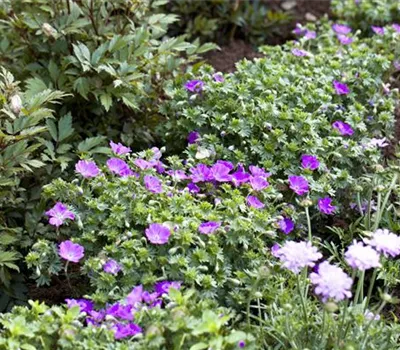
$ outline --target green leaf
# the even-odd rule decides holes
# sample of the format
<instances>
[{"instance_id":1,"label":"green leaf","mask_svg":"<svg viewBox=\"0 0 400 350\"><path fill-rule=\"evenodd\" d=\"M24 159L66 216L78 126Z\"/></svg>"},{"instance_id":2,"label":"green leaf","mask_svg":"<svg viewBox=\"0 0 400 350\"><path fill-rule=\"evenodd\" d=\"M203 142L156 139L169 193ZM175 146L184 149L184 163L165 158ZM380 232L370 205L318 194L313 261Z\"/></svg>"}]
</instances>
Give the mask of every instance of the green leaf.
<instances>
[{"instance_id":1,"label":"green leaf","mask_svg":"<svg viewBox=\"0 0 400 350\"><path fill-rule=\"evenodd\" d=\"M88 138L78 144L78 151L81 152L89 152L94 148L102 143L106 140L106 138L102 136L97 136L99 137L94 137Z\"/></svg>"},{"instance_id":2,"label":"green leaf","mask_svg":"<svg viewBox=\"0 0 400 350\"><path fill-rule=\"evenodd\" d=\"M74 130L72 126L72 117L70 113L69 113L60 118L60 119L58 123L58 130L59 134L58 141L60 142L64 140L70 136L74 133Z\"/></svg>"},{"instance_id":3,"label":"green leaf","mask_svg":"<svg viewBox=\"0 0 400 350\"><path fill-rule=\"evenodd\" d=\"M50 134L54 141L56 141L58 140L58 136L57 129L56 125L54 121L50 119L47 119L46 122L47 127Z\"/></svg>"},{"instance_id":4,"label":"green leaf","mask_svg":"<svg viewBox=\"0 0 400 350\"><path fill-rule=\"evenodd\" d=\"M81 77L74 81L73 87L75 91L77 91L80 95L86 99L88 99L88 96L87 96L90 90L89 87L89 82L87 78Z\"/></svg>"},{"instance_id":5,"label":"green leaf","mask_svg":"<svg viewBox=\"0 0 400 350\"><path fill-rule=\"evenodd\" d=\"M108 113L112 105L112 96L109 94L102 94L100 97L100 101L102 105Z\"/></svg>"},{"instance_id":6,"label":"green leaf","mask_svg":"<svg viewBox=\"0 0 400 350\"><path fill-rule=\"evenodd\" d=\"M208 348L209 345L203 342L195 344L189 349L192 350L200 350Z\"/></svg>"}]
</instances>

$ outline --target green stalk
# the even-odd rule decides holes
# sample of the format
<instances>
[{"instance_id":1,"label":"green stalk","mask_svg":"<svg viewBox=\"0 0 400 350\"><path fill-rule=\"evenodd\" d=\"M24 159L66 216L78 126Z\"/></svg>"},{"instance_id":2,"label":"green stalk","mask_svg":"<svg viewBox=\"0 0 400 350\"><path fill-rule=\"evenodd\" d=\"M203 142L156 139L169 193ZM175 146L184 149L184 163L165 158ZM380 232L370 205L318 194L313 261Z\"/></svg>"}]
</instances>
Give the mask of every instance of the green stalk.
<instances>
[{"instance_id":1,"label":"green stalk","mask_svg":"<svg viewBox=\"0 0 400 350\"><path fill-rule=\"evenodd\" d=\"M297 277L296 282L297 280L297 286L300 297L302 307L304 315L304 319L307 330L307 338L308 336L308 319L306 307L303 293L302 292L300 282L300 274L298 274Z\"/></svg>"},{"instance_id":2,"label":"green stalk","mask_svg":"<svg viewBox=\"0 0 400 350\"><path fill-rule=\"evenodd\" d=\"M354 299L354 303L357 304L360 296L361 294L361 290L364 282L365 272L366 271L362 271L360 276L359 277L357 287L356 294Z\"/></svg>"},{"instance_id":3,"label":"green stalk","mask_svg":"<svg viewBox=\"0 0 400 350\"><path fill-rule=\"evenodd\" d=\"M365 349L366 344L369 337L368 335L368 331L372 323L373 322L375 321L374 318L372 318L367 325L366 329L364 331L365 334L364 339L362 343L361 350ZM385 301L383 301L377 311L376 314L379 315L385 306L387 302Z\"/></svg>"},{"instance_id":4,"label":"green stalk","mask_svg":"<svg viewBox=\"0 0 400 350\"><path fill-rule=\"evenodd\" d=\"M305 208L305 210L307 219L308 233L308 238L310 243L312 243L312 236L311 221L309 213L309 209L307 205Z\"/></svg>"},{"instance_id":5,"label":"green stalk","mask_svg":"<svg viewBox=\"0 0 400 350\"><path fill-rule=\"evenodd\" d=\"M368 308L372 293L375 282L376 281L377 273L378 272L377 269L374 269L370 282L369 288L368 290L366 303L365 307L366 309Z\"/></svg>"}]
</instances>

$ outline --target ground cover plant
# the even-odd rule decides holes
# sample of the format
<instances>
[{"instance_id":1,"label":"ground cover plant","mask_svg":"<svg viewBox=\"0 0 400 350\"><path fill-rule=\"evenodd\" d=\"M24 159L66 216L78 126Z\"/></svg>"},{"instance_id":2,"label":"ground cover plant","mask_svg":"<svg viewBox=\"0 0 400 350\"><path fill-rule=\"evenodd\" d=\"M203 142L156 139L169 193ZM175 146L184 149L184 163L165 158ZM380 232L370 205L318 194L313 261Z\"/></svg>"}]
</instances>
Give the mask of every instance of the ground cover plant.
<instances>
[{"instance_id":1,"label":"ground cover plant","mask_svg":"<svg viewBox=\"0 0 400 350\"><path fill-rule=\"evenodd\" d=\"M399 349L399 333L400 171L397 123L400 26L389 17L376 24L357 15L305 25L299 24L292 29L296 40L280 46L259 48L266 57L237 63L237 72L225 75L202 63L192 65L198 46L205 36L191 43L170 36L177 27L186 28L186 20L175 27L167 26L177 18L165 9L187 3L156 1L109 2L102 0L46 2L2 2L2 26L17 29L5 35L1 46L3 66L0 79L0 174L1 196L0 277L3 284L0 307L10 311L0 314L0 349L280 349L390 349ZM62 300L48 304L32 300L24 305L22 275L35 285L35 290L46 293L55 288L66 292ZM104 66L133 74L142 72L122 88L91 60L99 54ZM88 79L91 87L86 96L74 87L75 79ZM135 43L140 32L152 40L144 53ZM128 130L124 118L145 118ZM111 97L108 109L100 96L106 90ZM375 12L389 8L390 1L377 4ZM373 11L369 1L356 11ZM160 50L173 41L179 49ZM143 121L149 137L138 133ZM166 73L153 80L152 69ZM53 79L55 66L59 69L59 79ZM152 124L155 115L164 122ZM253 1L245 5L255 11ZM219 15L228 14L222 5ZM175 64L164 66L170 58Z\"/></svg>"}]
</instances>

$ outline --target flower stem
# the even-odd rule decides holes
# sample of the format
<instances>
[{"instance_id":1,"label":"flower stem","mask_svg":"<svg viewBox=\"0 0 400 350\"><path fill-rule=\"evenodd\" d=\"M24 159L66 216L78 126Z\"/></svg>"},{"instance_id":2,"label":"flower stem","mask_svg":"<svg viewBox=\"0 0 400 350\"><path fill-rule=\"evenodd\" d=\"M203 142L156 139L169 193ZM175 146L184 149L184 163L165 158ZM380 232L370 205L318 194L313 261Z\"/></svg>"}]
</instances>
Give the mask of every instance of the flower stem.
<instances>
[{"instance_id":1,"label":"flower stem","mask_svg":"<svg viewBox=\"0 0 400 350\"><path fill-rule=\"evenodd\" d=\"M68 273L68 268L69 262L67 259L66 263L65 268L64 270L67 281L68 284L72 292L72 287L70 281Z\"/></svg>"},{"instance_id":2,"label":"flower stem","mask_svg":"<svg viewBox=\"0 0 400 350\"><path fill-rule=\"evenodd\" d=\"M310 243L312 243L312 236L311 221L309 213L309 209L307 205L305 208L305 210L307 219L308 233L308 238Z\"/></svg>"},{"instance_id":3,"label":"flower stem","mask_svg":"<svg viewBox=\"0 0 400 350\"><path fill-rule=\"evenodd\" d=\"M374 285L376 280L377 274L377 269L374 269L370 282L369 288L368 290L366 303L365 307L368 308L368 307L371 297Z\"/></svg>"},{"instance_id":4,"label":"flower stem","mask_svg":"<svg viewBox=\"0 0 400 350\"><path fill-rule=\"evenodd\" d=\"M373 316L367 325L366 329L364 331L365 336L360 349L362 350L365 349L366 344L369 337L368 335L368 331L372 323L372 322L376 321ZM385 306L387 302L383 300L380 306L376 312L376 313L374 314L379 315Z\"/></svg>"},{"instance_id":5,"label":"flower stem","mask_svg":"<svg viewBox=\"0 0 400 350\"><path fill-rule=\"evenodd\" d=\"M359 277L357 287L356 294L354 299L354 303L357 304L361 294L362 299L363 297L361 291L361 290L363 286L365 274L365 271L362 271Z\"/></svg>"},{"instance_id":6,"label":"flower stem","mask_svg":"<svg viewBox=\"0 0 400 350\"><path fill-rule=\"evenodd\" d=\"M302 293L300 281L300 274L298 274L297 277L297 286L300 297L302 307L304 315L304 319L307 330L307 336L308 334L308 319L306 307L303 293Z\"/></svg>"}]
</instances>

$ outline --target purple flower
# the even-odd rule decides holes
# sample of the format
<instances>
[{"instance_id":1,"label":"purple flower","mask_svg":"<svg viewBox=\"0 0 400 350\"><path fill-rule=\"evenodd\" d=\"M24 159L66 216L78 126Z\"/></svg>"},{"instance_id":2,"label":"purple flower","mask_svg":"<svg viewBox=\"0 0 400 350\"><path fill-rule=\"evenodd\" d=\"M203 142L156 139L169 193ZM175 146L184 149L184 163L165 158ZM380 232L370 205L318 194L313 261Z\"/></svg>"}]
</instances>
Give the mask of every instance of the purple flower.
<instances>
[{"instance_id":1,"label":"purple flower","mask_svg":"<svg viewBox=\"0 0 400 350\"><path fill-rule=\"evenodd\" d=\"M204 87L204 82L200 80L190 80L184 85L187 90L191 92L197 93L202 91Z\"/></svg>"},{"instance_id":2,"label":"purple flower","mask_svg":"<svg viewBox=\"0 0 400 350\"><path fill-rule=\"evenodd\" d=\"M307 40L311 39L315 39L316 37L316 32L314 31L306 30L304 36L304 38L308 39Z\"/></svg>"},{"instance_id":3,"label":"purple flower","mask_svg":"<svg viewBox=\"0 0 400 350\"><path fill-rule=\"evenodd\" d=\"M265 204L260 201L257 197L249 195L246 200L248 205L251 207L258 209L264 208Z\"/></svg>"},{"instance_id":4,"label":"purple flower","mask_svg":"<svg viewBox=\"0 0 400 350\"><path fill-rule=\"evenodd\" d=\"M377 229L370 239L364 238L364 242L386 256L397 257L400 253L400 237L386 229Z\"/></svg>"},{"instance_id":5,"label":"purple flower","mask_svg":"<svg viewBox=\"0 0 400 350\"><path fill-rule=\"evenodd\" d=\"M186 173L182 170L170 170L166 172L166 173L171 176L174 181L177 181L186 180L190 178L185 174Z\"/></svg>"},{"instance_id":6,"label":"purple flower","mask_svg":"<svg viewBox=\"0 0 400 350\"><path fill-rule=\"evenodd\" d=\"M246 344L245 341L241 340L238 342L238 347L240 348L244 348Z\"/></svg>"},{"instance_id":7,"label":"purple flower","mask_svg":"<svg viewBox=\"0 0 400 350\"><path fill-rule=\"evenodd\" d=\"M229 173L231 170L231 168L222 163L218 163L218 162L212 166L211 169L211 175L213 178L215 180L219 182L229 182L231 179L231 175L230 177Z\"/></svg>"},{"instance_id":8,"label":"purple flower","mask_svg":"<svg viewBox=\"0 0 400 350\"><path fill-rule=\"evenodd\" d=\"M313 267L316 261L322 258L322 254L318 252L317 248L312 246L310 242L301 242L287 241L275 254L282 262L284 267L297 274L305 267Z\"/></svg>"},{"instance_id":9,"label":"purple flower","mask_svg":"<svg viewBox=\"0 0 400 350\"><path fill-rule=\"evenodd\" d=\"M346 35L350 33L352 29L348 26L347 25L339 24L336 23L332 25L332 29L338 34Z\"/></svg>"},{"instance_id":10,"label":"purple flower","mask_svg":"<svg viewBox=\"0 0 400 350\"><path fill-rule=\"evenodd\" d=\"M381 266L380 261L380 257L378 253L373 249L369 246L364 246L362 242L358 242L354 241L354 243L350 246L348 248L345 254L345 259L348 264L354 269L358 269L359 270L364 271L371 268L379 267Z\"/></svg>"},{"instance_id":11,"label":"purple flower","mask_svg":"<svg viewBox=\"0 0 400 350\"><path fill-rule=\"evenodd\" d=\"M137 334L142 332L142 331L141 327L133 323L124 324L122 323L116 323L112 328L114 332L115 339L120 339L133 336Z\"/></svg>"},{"instance_id":12,"label":"purple flower","mask_svg":"<svg viewBox=\"0 0 400 350\"><path fill-rule=\"evenodd\" d=\"M155 284L154 287L155 292L157 293L159 297L165 294L168 294L170 289L171 288L179 290L181 287L181 282L171 281L160 281Z\"/></svg>"},{"instance_id":13,"label":"purple flower","mask_svg":"<svg viewBox=\"0 0 400 350\"><path fill-rule=\"evenodd\" d=\"M120 155L128 154L131 152L131 148L125 146L120 143L117 144L112 141L110 141L110 146L112 150L115 154Z\"/></svg>"},{"instance_id":14,"label":"purple flower","mask_svg":"<svg viewBox=\"0 0 400 350\"><path fill-rule=\"evenodd\" d=\"M161 159L162 155L162 154L159 148L157 147L152 147L151 150L153 153L152 160L157 160L157 161Z\"/></svg>"},{"instance_id":15,"label":"purple flower","mask_svg":"<svg viewBox=\"0 0 400 350\"><path fill-rule=\"evenodd\" d=\"M136 308L137 306L137 305L141 303L143 299L143 286L141 285L134 287L131 292L127 295L126 300L127 304L132 306Z\"/></svg>"},{"instance_id":16,"label":"purple flower","mask_svg":"<svg viewBox=\"0 0 400 350\"><path fill-rule=\"evenodd\" d=\"M126 162L118 158L111 158L106 162L107 166L111 172L116 174L122 177L125 177L134 175L133 171L131 170Z\"/></svg>"},{"instance_id":17,"label":"purple flower","mask_svg":"<svg viewBox=\"0 0 400 350\"><path fill-rule=\"evenodd\" d=\"M324 303L331 299L338 302L346 298L350 298L352 296L351 289L353 281L342 269L334 265L329 264L327 261L325 261L318 265L318 272L312 272L309 277L313 285L315 285L315 293L321 296Z\"/></svg>"},{"instance_id":18,"label":"purple flower","mask_svg":"<svg viewBox=\"0 0 400 350\"><path fill-rule=\"evenodd\" d=\"M58 252L61 257L66 260L72 262L78 263L80 259L84 258L84 249L82 245L76 244L69 240L63 242L59 245L59 249Z\"/></svg>"},{"instance_id":19,"label":"purple flower","mask_svg":"<svg viewBox=\"0 0 400 350\"><path fill-rule=\"evenodd\" d=\"M97 311L93 310L89 312L89 315L86 319L87 324L98 326L101 321L103 321L106 314L104 310Z\"/></svg>"},{"instance_id":20,"label":"purple flower","mask_svg":"<svg viewBox=\"0 0 400 350\"><path fill-rule=\"evenodd\" d=\"M146 175L144 178L144 181L146 189L153 193L161 193L163 192L162 185L161 181L156 177L150 175Z\"/></svg>"},{"instance_id":21,"label":"purple flower","mask_svg":"<svg viewBox=\"0 0 400 350\"><path fill-rule=\"evenodd\" d=\"M200 188L195 184L194 183L190 183L187 185L187 189L188 188L190 193L198 193L200 192Z\"/></svg>"},{"instance_id":22,"label":"purple flower","mask_svg":"<svg viewBox=\"0 0 400 350\"><path fill-rule=\"evenodd\" d=\"M367 309L364 314L365 318L370 321L373 320L378 321L380 320L380 316L379 314L375 314L371 312L371 311Z\"/></svg>"},{"instance_id":23,"label":"purple flower","mask_svg":"<svg viewBox=\"0 0 400 350\"><path fill-rule=\"evenodd\" d=\"M94 304L93 302L87 299L65 299L68 308L71 308L75 306L79 306L80 310L80 312L84 312L89 313L93 310Z\"/></svg>"},{"instance_id":24,"label":"purple flower","mask_svg":"<svg viewBox=\"0 0 400 350\"><path fill-rule=\"evenodd\" d=\"M344 136L348 135L350 136L354 134L354 131L349 124L346 123L341 121L335 121L332 125L333 128L337 130L340 134Z\"/></svg>"},{"instance_id":25,"label":"purple flower","mask_svg":"<svg viewBox=\"0 0 400 350\"><path fill-rule=\"evenodd\" d=\"M135 311L132 305L123 305L117 302L108 307L106 311L106 314L115 318L117 318L130 321L134 319L134 311Z\"/></svg>"},{"instance_id":26,"label":"purple flower","mask_svg":"<svg viewBox=\"0 0 400 350\"><path fill-rule=\"evenodd\" d=\"M188 135L187 139L189 144L193 144L197 142L200 138L200 134L196 131L191 131Z\"/></svg>"},{"instance_id":27,"label":"purple flower","mask_svg":"<svg viewBox=\"0 0 400 350\"><path fill-rule=\"evenodd\" d=\"M144 159L139 158L134 161L134 163L135 165L142 170L146 170L147 169L152 168L152 164Z\"/></svg>"},{"instance_id":28,"label":"purple flower","mask_svg":"<svg viewBox=\"0 0 400 350\"><path fill-rule=\"evenodd\" d=\"M265 170L256 166L251 165L250 164L249 169L251 173L254 177L258 176L267 178L271 176L271 173L266 172Z\"/></svg>"},{"instance_id":29,"label":"purple flower","mask_svg":"<svg viewBox=\"0 0 400 350\"><path fill-rule=\"evenodd\" d=\"M288 234L293 231L295 226L293 221L289 218L282 218L278 223L280 229L286 234Z\"/></svg>"},{"instance_id":30,"label":"purple flower","mask_svg":"<svg viewBox=\"0 0 400 350\"><path fill-rule=\"evenodd\" d=\"M156 223L154 223L149 225L149 226L145 231L146 236L149 241L154 244L162 245L167 243L171 233L169 228L163 225Z\"/></svg>"},{"instance_id":31,"label":"purple flower","mask_svg":"<svg viewBox=\"0 0 400 350\"><path fill-rule=\"evenodd\" d=\"M395 23L393 25L392 23L392 28L399 33L400 33L400 25Z\"/></svg>"},{"instance_id":32,"label":"purple flower","mask_svg":"<svg viewBox=\"0 0 400 350\"><path fill-rule=\"evenodd\" d=\"M318 205L320 212L321 212L328 215L332 214L336 209L337 208L330 203L332 203L332 199L328 197L324 197L326 198L320 198L318 201Z\"/></svg>"},{"instance_id":33,"label":"purple flower","mask_svg":"<svg viewBox=\"0 0 400 350\"><path fill-rule=\"evenodd\" d=\"M242 185L240 184L247 183L250 179L250 174L239 170L237 171L231 175L231 180L232 182L236 187Z\"/></svg>"},{"instance_id":34,"label":"purple flower","mask_svg":"<svg viewBox=\"0 0 400 350\"><path fill-rule=\"evenodd\" d=\"M271 253L274 257L278 257L278 253L281 247L280 248L279 244L275 243L271 248Z\"/></svg>"},{"instance_id":35,"label":"purple flower","mask_svg":"<svg viewBox=\"0 0 400 350\"><path fill-rule=\"evenodd\" d=\"M251 186L255 191L259 191L269 186L269 185L268 181L264 180L266 179L260 176L253 176L251 177L250 178L250 182Z\"/></svg>"},{"instance_id":36,"label":"purple flower","mask_svg":"<svg viewBox=\"0 0 400 350\"><path fill-rule=\"evenodd\" d=\"M117 275L120 270L121 270L121 266L115 261L116 260L110 259L103 265L103 270L107 273L114 274L112 275Z\"/></svg>"},{"instance_id":37,"label":"purple flower","mask_svg":"<svg viewBox=\"0 0 400 350\"><path fill-rule=\"evenodd\" d=\"M159 296L157 292L151 293L150 293L146 291L142 293L142 298L145 303L149 304L153 304Z\"/></svg>"},{"instance_id":38,"label":"purple flower","mask_svg":"<svg viewBox=\"0 0 400 350\"><path fill-rule=\"evenodd\" d=\"M194 168L190 168L191 175L192 173L191 178L194 183L200 182L211 181L213 178L210 168L207 165L203 164L199 164Z\"/></svg>"},{"instance_id":39,"label":"purple flower","mask_svg":"<svg viewBox=\"0 0 400 350\"><path fill-rule=\"evenodd\" d=\"M297 23L295 29L293 31L294 34L299 36L304 34L305 32L305 30L300 23Z\"/></svg>"},{"instance_id":40,"label":"purple flower","mask_svg":"<svg viewBox=\"0 0 400 350\"><path fill-rule=\"evenodd\" d=\"M308 182L306 179L301 176L297 176L294 175L290 176L289 177L289 186L295 193L299 195L303 195L309 191L309 187Z\"/></svg>"},{"instance_id":41,"label":"purple flower","mask_svg":"<svg viewBox=\"0 0 400 350\"><path fill-rule=\"evenodd\" d=\"M333 86L335 90L338 95L345 95L349 94L350 91L348 86L344 83L342 83L336 80L333 81Z\"/></svg>"},{"instance_id":42,"label":"purple flower","mask_svg":"<svg viewBox=\"0 0 400 350\"><path fill-rule=\"evenodd\" d=\"M217 82L221 83L224 82L224 78L222 74L220 73L214 73L213 75L213 79Z\"/></svg>"},{"instance_id":43,"label":"purple flower","mask_svg":"<svg viewBox=\"0 0 400 350\"><path fill-rule=\"evenodd\" d=\"M345 36L347 35L343 35L339 34L338 36L337 34L337 37L339 41L342 45L350 45L354 40L350 37Z\"/></svg>"},{"instance_id":44,"label":"purple flower","mask_svg":"<svg viewBox=\"0 0 400 350\"><path fill-rule=\"evenodd\" d=\"M310 155L304 154L306 155L302 155L301 160L302 167L305 169L314 170L315 170L319 167L320 163L317 158L317 157Z\"/></svg>"},{"instance_id":45,"label":"purple flower","mask_svg":"<svg viewBox=\"0 0 400 350\"><path fill-rule=\"evenodd\" d=\"M207 234L207 235L212 233L216 230L221 226L221 223L219 222L215 222L211 221L209 222L205 222L199 225L199 232L203 234Z\"/></svg>"},{"instance_id":46,"label":"purple flower","mask_svg":"<svg viewBox=\"0 0 400 350\"><path fill-rule=\"evenodd\" d=\"M97 167L95 161L79 160L75 166L75 168L76 172L80 173L84 178L89 178L96 177L100 172L99 168Z\"/></svg>"},{"instance_id":47,"label":"purple flower","mask_svg":"<svg viewBox=\"0 0 400 350\"><path fill-rule=\"evenodd\" d=\"M375 34L380 35L384 35L385 33L385 29L383 27L375 26L371 26L371 28Z\"/></svg>"},{"instance_id":48,"label":"purple flower","mask_svg":"<svg viewBox=\"0 0 400 350\"><path fill-rule=\"evenodd\" d=\"M75 218L75 214L70 211L65 205L60 202L57 202L54 207L47 211L45 214L50 217L49 222L52 225L58 227L62 225L66 219L74 220Z\"/></svg>"},{"instance_id":49,"label":"purple flower","mask_svg":"<svg viewBox=\"0 0 400 350\"><path fill-rule=\"evenodd\" d=\"M296 48L295 48L291 50L292 54L299 57L309 56L310 54L310 53L304 50Z\"/></svg>"}]
</instances>

